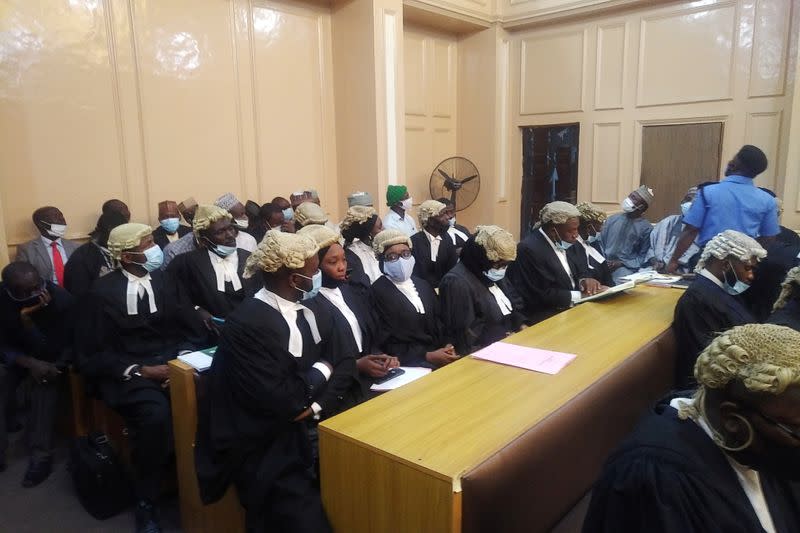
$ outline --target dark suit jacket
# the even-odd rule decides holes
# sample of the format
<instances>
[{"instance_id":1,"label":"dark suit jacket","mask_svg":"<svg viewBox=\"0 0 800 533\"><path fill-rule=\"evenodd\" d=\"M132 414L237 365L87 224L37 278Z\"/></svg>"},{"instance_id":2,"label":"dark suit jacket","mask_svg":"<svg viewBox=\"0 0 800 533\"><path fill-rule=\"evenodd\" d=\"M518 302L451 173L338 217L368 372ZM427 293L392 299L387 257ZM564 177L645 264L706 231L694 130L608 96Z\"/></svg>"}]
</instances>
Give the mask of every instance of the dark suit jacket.
<instances>
[{"instance_id":1,"label":"dark suit jacket","mask_svg":"<svg viewBox=\"0 0 800 533\"><path fill-rule=\"evenodd\" d=\"M53 265L50 257L49 252L39 236L28 242L18 245L17 250L16 260L28 262L34 266L44 280L49 281L53 279L54 274ZM61 239L67 257L64 258L65 265L72 254L80 245L76 242L64 239Z\"/></svg>"},{"instance_id":2,"label":"dark suit jacket","mask_svg":"<svg viewBox=\"0 0 800 533\"><path fill-rule=\"evenodd\" d=\"M427 281L432 287L437 288L441 280L444 276L458 261L458 253L449 235L443 233L441 242L438 250L437 259L435 262L431 260L431 248L430 241L422 230L411 237L412 246L412 252L415 258L415 264L413 275L421 278Z\"/></svg>"},{"instance_id":3,"label":"dark suit jacket","mask_svg":"<svg viewBox=\"0 0 800 533\"><path fill-rule=\"evenodd\" d=\"M163 250L170 242L167 237L167 234L163 227L159 225L153 232L153 238L155 243ZM184 236L192 231L192 229L188 227L183 225L179 225L177 232L179 238Z\"/></svg>"},{"instance_id":4,"label":"dark suit jacket","mask_svg":"<svg viewBox=\"0 0 800 533\"><path fill-rule=\"evenodd\" d=\"M583 278L591 277L586 266L577 263L574 259L574 255L567 254L568 262L573 275L569 276L544 235L537 229L517 245L517 258L508 268L508 275L514 287L521 296L525 304L525 313L530 322L538 322L555 314L559 311L571 307L571 291L579 290L578 281Z\"/></svg>"}]
</instances>

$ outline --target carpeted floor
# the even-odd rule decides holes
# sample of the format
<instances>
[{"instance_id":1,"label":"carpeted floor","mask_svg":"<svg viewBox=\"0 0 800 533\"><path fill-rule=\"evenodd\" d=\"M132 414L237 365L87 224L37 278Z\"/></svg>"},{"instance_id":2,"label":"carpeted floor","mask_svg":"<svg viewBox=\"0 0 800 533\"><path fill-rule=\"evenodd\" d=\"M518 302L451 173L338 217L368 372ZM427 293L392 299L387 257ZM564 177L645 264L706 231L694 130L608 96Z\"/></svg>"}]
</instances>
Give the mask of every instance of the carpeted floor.
<instances>
[{"instance_id":1,"label":"carpeted floor","mask_svg":"<svg viewBox=\"0 0 800 533\"><path fill-rule=\"evenodd\" d=\"M8 461L9 468L0 475L0 532L27 533L41 533L45 532L76 533L126 532L135 530L133 511L129 510L104 521L95 520L81 506L74 493L71 479L66 467L67 443L63 441L56 452L53 474L39 486L32 488L22 488L21 484L27 465L27 455L24 444L24 431L12 435ZM161 523L165 532L180 532L177 500L174 496L161 504Z\"/></svg>"}]
</instances>

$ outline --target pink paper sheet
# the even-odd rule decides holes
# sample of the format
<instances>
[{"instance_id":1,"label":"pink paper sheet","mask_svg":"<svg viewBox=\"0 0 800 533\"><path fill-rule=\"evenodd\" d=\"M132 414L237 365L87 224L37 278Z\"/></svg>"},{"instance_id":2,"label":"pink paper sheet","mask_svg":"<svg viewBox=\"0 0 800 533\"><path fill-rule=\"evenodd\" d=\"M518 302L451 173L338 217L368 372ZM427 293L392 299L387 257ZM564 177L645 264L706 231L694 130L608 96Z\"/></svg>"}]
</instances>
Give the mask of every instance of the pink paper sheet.
<instances>
[{"instance_id":1,"label":"pink paper sheet","mask_svg":"<svg viewBox=\"0 0 800 533\"><path fill-rule=\"evenodd\" d=\"M535 371L552 375L556 374L575 359L577 355L520 346L503 342L497 342L473 354L473 357Z\"/></svg>"}]
</instances>

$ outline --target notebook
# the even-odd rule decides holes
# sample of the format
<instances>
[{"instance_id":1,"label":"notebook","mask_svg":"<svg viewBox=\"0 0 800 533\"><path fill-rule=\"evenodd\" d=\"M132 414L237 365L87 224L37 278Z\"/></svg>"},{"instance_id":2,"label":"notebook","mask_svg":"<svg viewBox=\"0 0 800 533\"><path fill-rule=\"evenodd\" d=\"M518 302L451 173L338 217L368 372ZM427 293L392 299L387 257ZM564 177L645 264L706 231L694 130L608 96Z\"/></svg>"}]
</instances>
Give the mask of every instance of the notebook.
<instances>
[{"instance_id":1,"label":"notebook","mask_svg":"<svg viewBox=\"0 0 800 533\"><path fill-rule=\"evenodd\" d=\"M205 349L178 356L179 360L195 368L197 371L202 372L210 368L213 361L213 357L218 347L212 347Z\"/></svg>"}]
</instances>

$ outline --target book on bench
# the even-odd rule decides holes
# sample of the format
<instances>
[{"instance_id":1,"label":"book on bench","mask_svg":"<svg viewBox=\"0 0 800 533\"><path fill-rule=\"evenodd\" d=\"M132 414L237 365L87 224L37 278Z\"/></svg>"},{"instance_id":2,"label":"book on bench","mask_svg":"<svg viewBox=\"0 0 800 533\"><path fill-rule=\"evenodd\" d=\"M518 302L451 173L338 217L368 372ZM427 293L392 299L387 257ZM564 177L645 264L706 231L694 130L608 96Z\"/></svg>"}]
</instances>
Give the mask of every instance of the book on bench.
<instances>
[{"instance_id":1,"label":"book on bench","mask_svg":"<svg viewBox=\"0 0 800 533\"><path fill-rule=\"evenodd\" d=\"M217 346L212 347L177 356L179 360L195 368L199 373L209 369L213 361L213 357L217 349Z\"/></svg>"}]
</instances>

